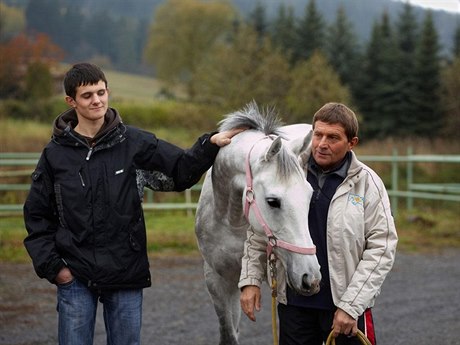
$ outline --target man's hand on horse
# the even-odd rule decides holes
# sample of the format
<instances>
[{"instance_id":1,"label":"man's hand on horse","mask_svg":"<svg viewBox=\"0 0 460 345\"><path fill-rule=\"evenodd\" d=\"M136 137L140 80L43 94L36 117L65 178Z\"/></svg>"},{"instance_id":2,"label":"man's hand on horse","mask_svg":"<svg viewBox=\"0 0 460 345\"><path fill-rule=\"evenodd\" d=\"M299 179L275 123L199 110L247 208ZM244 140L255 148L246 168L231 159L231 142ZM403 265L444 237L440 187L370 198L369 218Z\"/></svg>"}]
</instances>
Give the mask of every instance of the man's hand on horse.
<instances>
[{"instance_id":1,"label":"man's hand on horse","mask_svg":"<svg viewBox=\"0 0 460 345\"><path fill-rule=\"evenodd\" d=\"M256 321L254 310L260 311L261 307L261 296L260 287L253 285L250 285L243 287L240 297L240 301L241 307L243 311L248 317L251 321Z\"/></svg>"},{"instance_id":2,"label":"man's hand on horse","mask_svg":"<svg viewBox=\"0 0 460 345\"><path fill-rule=\"evenodd\" d=\"M218 145L220 147L230 144L231 140L232 137L241 132L247 129L245 128L236 128L234 129L220 132L213 135L210 139L211 143Z\"/></svg>"}]
</instances>

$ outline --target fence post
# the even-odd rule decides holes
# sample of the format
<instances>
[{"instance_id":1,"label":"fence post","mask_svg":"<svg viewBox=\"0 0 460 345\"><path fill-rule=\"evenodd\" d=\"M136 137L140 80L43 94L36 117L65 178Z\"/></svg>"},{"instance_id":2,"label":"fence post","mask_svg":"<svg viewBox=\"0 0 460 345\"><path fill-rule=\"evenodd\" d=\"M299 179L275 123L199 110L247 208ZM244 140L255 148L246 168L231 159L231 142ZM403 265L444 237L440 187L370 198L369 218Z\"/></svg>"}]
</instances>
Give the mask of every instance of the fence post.
<instances>
[{"instance_id":1,"label":"fence post","mask_svg":"<svg viewBox=\"0 0 460 345\"><path fill-rule=\"evenodd\" d=\"M407 190L411 192L411 188L413 181L413 162L411 158L413 154L413 151L411 146L409 146L407 150L407 170L406 174L407 178ZM406 202L407 210L410 211L413 209L413 198L409 192Z\"/></svg>"},{"instance_id":2,"label":"fence post","mask_svg":"<svg viewBox=\"0 0 460 345\"><path fill-rule=\"evenodd\" d=\"M185 192L185 201L188 205L189 204L192 202L191 194L191 190L190 189L186 189ZM192 209L188 208L187 209L187 216L191 217L193 214Z\"/></svg>"},{"instance_id":3,"label":"fence post","mask_svg":"<svg viewBox=\"0 0 460 345\"><path fill-rule=\"evenodd\" d=\"M391 202L391 206L393 215L396 219L397 214L398 204L398 195L397 197L398 185L398 154L397 149L393 149L392 169L392 183L391 183L393 194Z\"/></svg>"}]
</instances>

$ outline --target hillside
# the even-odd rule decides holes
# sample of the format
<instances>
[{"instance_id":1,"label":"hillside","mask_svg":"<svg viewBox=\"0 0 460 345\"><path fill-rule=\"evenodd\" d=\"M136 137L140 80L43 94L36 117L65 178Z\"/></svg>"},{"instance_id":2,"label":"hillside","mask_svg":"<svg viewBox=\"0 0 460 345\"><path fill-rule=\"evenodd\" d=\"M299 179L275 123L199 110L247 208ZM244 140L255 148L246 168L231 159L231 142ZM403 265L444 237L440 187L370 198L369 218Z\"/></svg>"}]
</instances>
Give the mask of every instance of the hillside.
<instances>
[{"instance_id":1,"label":"hillside","mask_svg":"<svg viewBox=\"0 0 460 345\"><path fill-rule=\"evenodd\" d=\"M338 6L343 6L349 19L353 23L356 35L364 41L369 37L374 21L381 16L383 11L388 11L392 19L396 20L404 5L402 1L388 0L316 0L317 7L327 22L334 21ZM156 7L166 0L133 0L129 1L123 0L78 0L78 6L83 12L88 14L97 13L110 14L115 17L129 17L150 22ZM258 2L265 5L268 18L273 18L276 14L281 3L287 6L292 6L296 15L301 17L304 13L307 0L285 0L281 1L265 0L252 1L244 0L231 0L243 17L247 17L254 8ZM459 23L460 14L449 13L444 11L433 11L435 24L439 34L440 41L446 51L452 47L454 31ZM29 0L1 0L9 5L25 7ZM419 20L423 17L427 10L421 7L414 6L414 13ZM60 0L70 8L75 5L75 0Z\"/></svg>"}]
</instances>

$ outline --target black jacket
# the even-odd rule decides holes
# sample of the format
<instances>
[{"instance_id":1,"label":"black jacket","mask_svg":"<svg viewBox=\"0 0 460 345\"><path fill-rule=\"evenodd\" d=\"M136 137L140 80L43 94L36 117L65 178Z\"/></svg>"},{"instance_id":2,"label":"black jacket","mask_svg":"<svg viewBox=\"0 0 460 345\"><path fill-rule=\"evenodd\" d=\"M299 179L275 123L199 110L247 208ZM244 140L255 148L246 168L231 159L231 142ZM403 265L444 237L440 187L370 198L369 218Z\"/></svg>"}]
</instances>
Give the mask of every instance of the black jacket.
<instances>
[{"instance_id":1,"label":"black jacket","mask_svg":"<svg viewBox=\"0 0 460 345\"><path fill-rule=\"evenodd\" d=\"M56 118L53 138L43 151L32 177L31 189L24 206L24 217L28 235L23 242L31 257L37 274L53 283L59 271L66 265L74 276L86 283L92 289L143 288L151 285L146 245L146 236L144 218L136 180L136 170L141 169L158 171L173 179L175 190L183 190L194 185L212 164L219 148L209 142L209 134L202 136L191 149L185 150L156 138L153 134L123 124L117 112L110 108L106 116L105 131L97 135L91 147L87 141L73 130L77 122L76 112L72 109Z\"/></svg>"}]
</instances>

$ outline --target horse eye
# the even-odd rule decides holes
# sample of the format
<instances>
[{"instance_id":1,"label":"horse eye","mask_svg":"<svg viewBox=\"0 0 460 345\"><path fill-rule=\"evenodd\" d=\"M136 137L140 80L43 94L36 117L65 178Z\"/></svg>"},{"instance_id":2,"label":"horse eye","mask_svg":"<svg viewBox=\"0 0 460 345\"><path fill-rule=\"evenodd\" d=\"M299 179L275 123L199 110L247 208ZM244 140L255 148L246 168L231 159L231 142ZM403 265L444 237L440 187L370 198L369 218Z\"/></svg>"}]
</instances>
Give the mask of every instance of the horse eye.
<instances>
[{"instance_id":1,"label":"horse eye","mask_svg":"<svg viewBox=\"0 0 460 345\"><path fill-rule=\"evenodd\" d=\"M266 198L266 201L270 207L275 208L280 208L281 206L280 200L277 198Z\"/></svg>"}]
</instances>

